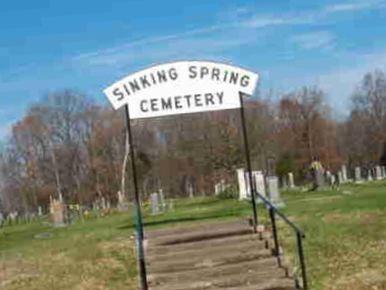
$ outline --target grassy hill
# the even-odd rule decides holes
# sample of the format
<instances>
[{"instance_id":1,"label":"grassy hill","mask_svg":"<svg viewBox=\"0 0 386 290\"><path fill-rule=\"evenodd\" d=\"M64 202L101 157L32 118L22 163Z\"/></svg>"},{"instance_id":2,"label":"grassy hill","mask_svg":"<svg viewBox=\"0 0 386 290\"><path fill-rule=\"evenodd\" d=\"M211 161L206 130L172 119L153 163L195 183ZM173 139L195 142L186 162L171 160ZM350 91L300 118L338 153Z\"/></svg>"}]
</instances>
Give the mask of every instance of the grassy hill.
<instances>
[{"instance_id":1,"label":"grassy hill","mask_svg":"<svg viewBox=\"0 0 386 290\"><path fill-rule=\"evenodd\" d=\"M53 228L43 221L35 224L6 227L0 230L0 289L124 289L137 289L134 232L131 213L116 213L105 217L88 219L66 228ZM373 182L361 185L346 185L338 191L311 192L289 191L282 194L287 207L283 210L306 231L305 246L308 270L313 289L386 289L386 201L386 182ZM212 220L237 218L251 216L250 203L227 199L223 200L211 197L202 198L174 200L174 210L155 216L149 215L149 208L145 205L145 219L146 227L171 227ZM279 223L281 240L286 256L290 256L295 250L290 232L283 224ZM266 220L265 209L260 206L259 213L261 220Z\"/></svg>"}]
</instances>

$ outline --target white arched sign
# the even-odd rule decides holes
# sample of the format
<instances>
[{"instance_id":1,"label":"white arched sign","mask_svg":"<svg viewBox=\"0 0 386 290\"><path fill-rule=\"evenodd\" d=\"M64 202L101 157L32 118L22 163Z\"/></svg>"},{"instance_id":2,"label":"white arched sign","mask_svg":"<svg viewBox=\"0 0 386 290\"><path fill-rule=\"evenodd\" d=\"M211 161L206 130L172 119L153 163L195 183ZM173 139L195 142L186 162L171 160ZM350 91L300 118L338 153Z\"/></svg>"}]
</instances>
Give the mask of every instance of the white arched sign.
<instances>
[{"instance_id":1,"label":"white arched sign","mask_svg":"<svg viewBox=\"0 0 386 290\"><path fill-rule=\"evenodd\" d=\"M160 116L240 108L239 94L254 95L259 77L256 73L237 67L221 63L202 61L180 61L154 66L130 75L118 81L104 90L115 110L125 105L128 105L131 119L156 117Z\"/></svg>"}]
</instances>

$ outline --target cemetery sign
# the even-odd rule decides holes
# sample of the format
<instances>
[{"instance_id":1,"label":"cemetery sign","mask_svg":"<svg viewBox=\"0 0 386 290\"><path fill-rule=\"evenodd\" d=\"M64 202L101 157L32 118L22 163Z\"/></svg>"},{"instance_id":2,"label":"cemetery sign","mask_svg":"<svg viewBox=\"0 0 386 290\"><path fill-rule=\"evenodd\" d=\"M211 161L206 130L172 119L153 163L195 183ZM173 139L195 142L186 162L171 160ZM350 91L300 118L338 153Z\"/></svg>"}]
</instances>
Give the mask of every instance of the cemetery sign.
<instances>
[{"instance_id":1,"label":"cemetery sign","mask_svg":"<svg viewBox=\"0 0 386 290\"><path fill-rule=\"evenodd\" d=\"M234 66L221 63L204 61L178 61L154 66L128 76L118 81L104 90L114 109L118 109L128 104L130 119L147 118L170 115L230 109L241 107L239 93L253 95L256 89L258 78L256 73Z\"/></svg>"},{"instance_id":2,"label":"cemetery sign","mask_svg":"<svg viewBox=\"0 0 386 290\"><path fill-rule=\"evenodd\" d=\"M253 223L255 233L257 224L257 212L251 172L251 166L243 104L243 95L253 95L256 89L258 78L257 74L241 68L221 63L204 61L178 61L154 66L127 76L103 90L115 110L125 106L127 133L130 149L130 157L133 177L136 217L138 265L142 290L148 289L144 247L143 242L144 238L141 205L136 169L135 158L131 126L131 119L158 117L162 116L239 108L240 112L249 177L249 185L252 193L251 197L253 208Z\"/></svg>"}]
</instances>

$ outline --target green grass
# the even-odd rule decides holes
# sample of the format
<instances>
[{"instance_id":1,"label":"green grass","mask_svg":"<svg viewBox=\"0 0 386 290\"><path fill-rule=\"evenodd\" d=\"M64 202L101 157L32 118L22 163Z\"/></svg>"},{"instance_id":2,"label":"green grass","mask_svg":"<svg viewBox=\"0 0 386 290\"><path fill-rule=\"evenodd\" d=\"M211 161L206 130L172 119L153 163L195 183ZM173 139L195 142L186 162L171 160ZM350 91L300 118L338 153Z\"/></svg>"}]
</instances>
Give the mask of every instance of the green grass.
<instances>
[{"instance_id":1,"label":"green grass","mask_svg":"<svg viewBox=\"0 0 386 290\"><path fill-rule=\"evenodd\" d=\"M106 217L90 219L65 228L55 228L43 223L7 227L0 230L0 289L129 289L137 289L136 268L132 218L131 213L116 213ZM287 206L282 210L306 232L305 249L308 272L312 289L386 289L386 182L374 182L361 185L346 185L338 191L312 192L289 191L282 194ZM232 200L220 200L211 197L190 199L174 200L174 210L155 216L151 216L149 206L144 204L144 219L146 228L169 227L218 220L251 216L251 207L249 203ZM293 237L287 227L279 222L280 239L285 249L285 257L296 257ZM266 212L260 205L259 214L261 220L266 221ZM49 233L50 237L36 240L36 234Z\"/></svg>"},{"instance_id":2,"label":"green grass","mask_svg":"<svg viewBox=\"0 0 386 290\"><path fill-rule=\"evenodd\" d=\"M284 196L287 204L286 212L303 228L307 236L305 245L306 250L308 270L312 285L312 289L386 289L386 182L374 182L361 185L346 185L339 191L329 191L313 193L285 192Z\"/></svg>"}]
</instances>

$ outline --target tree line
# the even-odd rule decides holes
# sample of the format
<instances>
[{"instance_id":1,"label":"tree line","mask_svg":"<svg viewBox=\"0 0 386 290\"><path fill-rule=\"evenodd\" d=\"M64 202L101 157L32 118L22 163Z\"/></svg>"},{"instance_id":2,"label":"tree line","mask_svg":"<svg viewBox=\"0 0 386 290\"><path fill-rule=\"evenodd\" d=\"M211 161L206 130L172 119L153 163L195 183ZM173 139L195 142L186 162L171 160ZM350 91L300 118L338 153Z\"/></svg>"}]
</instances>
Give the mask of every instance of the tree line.
<instances>
[{"instance_id":1,"label":"tree line","mask_svg":"<svg viewBox=\"0 0 386 290\"><path fill-rule=\"evenodd\" d=\"M38 205L47 208L51 196L56 197L61 194L67 203L89 205L97 198L103 197L115 204L119 189L132 198L131 172L128 164L129 152L124 113L114 111L108 106L101 106L82 94L69 90L50 94L29 108L24 117L13 125L12 131L0 156L0 211L35 212ZM345 121L333 119L331 106L326 101L326 94L318 87L305 87L284 95L278 100L269 96L258 96L247 101L245 110L253 169L281 176L293 171L298 182L305 182L311 160L318 156L324 167L334 173L344 163L350 168L357 166L368 168L380 163L386 166L386 79L382 70L365 74L352 95L350 113ZM144 199L161 187L167 196L209 195L214 191L214 184L224 180L230 183L235 181L236 168L246 167L239 110L227 110L133 121L133 137L141 194ZM124 171L129 179L122 179Z\"/></svg>"}]
</instances>

